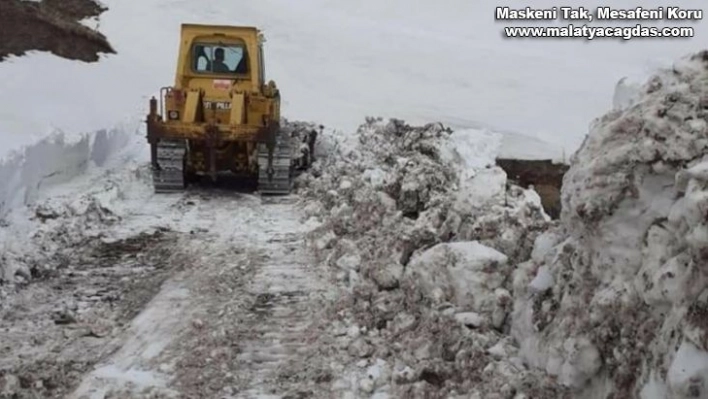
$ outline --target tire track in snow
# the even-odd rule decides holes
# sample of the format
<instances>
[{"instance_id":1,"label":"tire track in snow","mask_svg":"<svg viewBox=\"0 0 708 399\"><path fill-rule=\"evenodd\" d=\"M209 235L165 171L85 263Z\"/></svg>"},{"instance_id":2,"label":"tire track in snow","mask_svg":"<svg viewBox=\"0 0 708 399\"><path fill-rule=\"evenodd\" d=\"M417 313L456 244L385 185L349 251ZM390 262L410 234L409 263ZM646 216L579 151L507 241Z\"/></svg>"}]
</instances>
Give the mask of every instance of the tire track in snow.
<instances>
[{"instance_id":1,"label":"tire track in snow","mask_svg":"<svg viewBox=\"0 0 708 399\"><path fill-rule=\"evenodd\" d=\"M248 317L252 322L252 327L242 330L243 348L237 360L240 370L248 370L250 381L245 389L234 396L239 399L262 398L282 398L278 394L292 393L299 390L294 386L278 386L278 371L287 366L289 362L304 356L312 350L310 342L314 337L309 334L308 328L312 325L318 304L316 298L318 294L323 294L323 283L315 274L312 266L308 264L303 244L304 230L295 218L288 220L271 221L272 225L278 229L269 230L273 235L264 245L265 252L270 254L259 268L246 288L246 292L256 298Z\"/></svg>"},{"instance_id":2,"label":"tire track in snow","mask_svg":"<svg viewBox=\"0 0 708 399\"><path fill-rule=\"evenodd\" d=\"M254 196L208 194L202 195L186 195L169 215L179 230L192 232L191 251L196 251L198 260L194 266L163 286L162 290L134 322L124 339L123 347L85 379L81 389L72 398L80 398L79 393L94 393L86 397L104 399L107 392L118 397L169 397L169 393L204 398L280 398L287 394L300 394L306 381L288 378L288 368L298 368L306 362L306 353L311 353L318 335L309 329L319 321L318 313L324 309L322 300L326 284L310 263L304 239L307 229L299 220L300 214L295 204L286 199L263 204Z\"/></svg>"}]
</instances>

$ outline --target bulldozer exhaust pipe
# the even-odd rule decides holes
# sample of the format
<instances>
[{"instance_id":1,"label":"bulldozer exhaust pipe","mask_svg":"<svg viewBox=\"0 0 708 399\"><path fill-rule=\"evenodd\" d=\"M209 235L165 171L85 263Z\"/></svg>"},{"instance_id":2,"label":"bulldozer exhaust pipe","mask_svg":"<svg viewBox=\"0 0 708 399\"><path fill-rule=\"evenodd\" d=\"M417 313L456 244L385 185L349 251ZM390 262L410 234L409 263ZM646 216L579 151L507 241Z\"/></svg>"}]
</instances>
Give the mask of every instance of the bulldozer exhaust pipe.
<instances>
[{"instance_id":1,"label":"bulldozer exhaust pipe","mask_svg":"<svg viewBox=\"0 0 708 399\"><path fill-rule=\"evenodd\" d=\"M150 112L150 117L154 119L157 115L157 108L158 104L157 103L157 99L153 96L150 100L149 106Z\"/></svg>"}]
</instances>

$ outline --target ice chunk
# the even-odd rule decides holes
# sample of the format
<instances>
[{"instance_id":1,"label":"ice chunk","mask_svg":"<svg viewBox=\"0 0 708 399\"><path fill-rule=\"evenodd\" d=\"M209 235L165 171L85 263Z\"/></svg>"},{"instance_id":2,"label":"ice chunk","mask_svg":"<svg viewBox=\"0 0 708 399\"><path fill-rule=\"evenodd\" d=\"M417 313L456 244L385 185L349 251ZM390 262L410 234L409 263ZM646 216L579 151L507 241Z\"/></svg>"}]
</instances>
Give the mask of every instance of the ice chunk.
<instances>
[{"instance_id":1,"label":"ice chunk","mask_svg":"<svg viewBox=\"0 0 708 399\"><path fill-rule=\"evenodd\" d=\"M549 289L553 286L554 282L553 277L549 271L547 266L541 266L538 271L536 276L529 285L530 289L535 292L543 292Z\"/></svg>"}]
</instances>

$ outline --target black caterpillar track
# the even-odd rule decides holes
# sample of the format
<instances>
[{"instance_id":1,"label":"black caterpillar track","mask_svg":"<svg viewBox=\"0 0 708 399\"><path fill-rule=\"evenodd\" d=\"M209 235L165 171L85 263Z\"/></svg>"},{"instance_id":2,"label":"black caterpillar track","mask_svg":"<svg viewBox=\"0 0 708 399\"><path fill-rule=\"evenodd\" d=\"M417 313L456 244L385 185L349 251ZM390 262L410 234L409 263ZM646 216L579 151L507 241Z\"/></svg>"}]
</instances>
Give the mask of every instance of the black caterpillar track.
<instances>
[{"instance_id":1,"label":"black caterpillar track","mask_svg":"<svg viewBox=\"0 0 708 399\"><path fill-rule=\"evenodd\" d=\"M277 135L277 141L273 153L271 167L269 169L269 152L266 144L258 144L258 193L266 195L290 195L292 185L293 141L288 131L280 130ZM185 160L187 149L185 140L160 140L157 146L157 168L153 169L153 185L156 193L183 192L186 188L185 175Z\"/></svg>"},{"instance_id":2,"label":"black caterpillar track","mask_svg":"<svg viewBox=\"0 0 708 399\"><path fill-rule=\"evenodd\" d=\"M291 193L292 179L292 140L289 134L285 131L281 129L277 135L277 141L272 156L272 168L268 168L269 162L269 153L267 144L259 144L258 149L258 190L260 194L271 195L287 195Z\"/></svg>"},{"instance_id":3,"label":"black caterpillar track","mask_svg":"<svg viewBox=\"0 0 708 399\"><path fill-rule=\"evenodd\" d=\"M153 169L153 182L155 193L179 192L185 190L184 168L184 164L186 152L186 142L183 140L160 140L157 146L157 158L158 168Z\"/></svg>"}]
</instances>

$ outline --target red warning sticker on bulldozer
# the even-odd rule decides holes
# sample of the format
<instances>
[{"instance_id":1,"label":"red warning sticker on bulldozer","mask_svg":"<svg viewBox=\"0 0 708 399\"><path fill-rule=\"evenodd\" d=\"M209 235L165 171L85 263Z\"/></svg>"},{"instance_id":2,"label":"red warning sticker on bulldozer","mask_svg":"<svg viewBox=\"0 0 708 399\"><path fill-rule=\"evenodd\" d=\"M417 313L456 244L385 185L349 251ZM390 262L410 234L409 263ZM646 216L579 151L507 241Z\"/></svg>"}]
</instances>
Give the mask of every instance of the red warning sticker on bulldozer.
<instances>
[{"instance_id":1,"label":"red warning sticker on bulldozer","mask_svg":"<svg viewBox=\"0 0 708 399\"><path fill-rule=\"evenodd\" d=\"M216 80L213 80L213 87L214 89L227 90L231 88L231 84L232 84L231 80L218 79L214 79Z\"/></svg>"}]
</instances>

